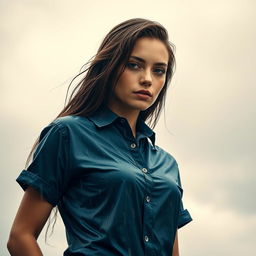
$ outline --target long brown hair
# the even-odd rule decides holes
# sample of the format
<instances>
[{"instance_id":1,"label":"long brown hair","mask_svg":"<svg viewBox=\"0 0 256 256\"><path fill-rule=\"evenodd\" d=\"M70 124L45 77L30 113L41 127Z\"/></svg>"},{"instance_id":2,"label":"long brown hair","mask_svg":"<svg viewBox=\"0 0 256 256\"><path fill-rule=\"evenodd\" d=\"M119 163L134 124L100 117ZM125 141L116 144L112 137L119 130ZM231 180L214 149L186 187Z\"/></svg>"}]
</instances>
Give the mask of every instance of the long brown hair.
<instances>
[{"instance_id":1,"label":"long brown hair","mask_svg":"<svg viewBox=\"0 0 256 256\"><path fill-rule=\"evenodd\" d=\"M169 56L165 83L155 102L147 109L140 112L140 117L145 121L147 120L150 126L154 128L159 118L161 111L165 104L166 92L174 72L175 64L174 50L175 46L169 41L168 32L162 25L157 22L146 19L138 18L134 18L123 22L114 27L104 38L93 60L86 63L83 67L89 66L73 78L68 88L67 93L74 80L83 74L86 74L75 87L72 92L66 105L56 118L70 115L87 116L94 112L100 107L106 105L113 92L115 86L124 69L136 42L139 38L146 37L158 39L164 43L167 49ZM38 139L37 139L28 157L26 165L27 165L34 149L38 143Z\"/></svg>"},{"instance_id":2,"label":"long brown hair","mask_svg":"<svg viewBox=\"0 0 256 256\"><path fill-rule=\"evenodd\" d=\"M166 76L166 80L163 88L154 104L149 108L140 114L144 121L148 119L154 128L165 101L166 91L172 77L174 69L175 59L173 51L174 45L168 41L168 33L162 25L156 22L139 18L135 18L123 22L116 26L107 34L99 48L95 57L90 64L89 68L78 74L87 73L72 92L69 102L60 113L58 117L69 115L80 115L85 116L95 111L102 105L106 105L120 76L124 70L127 61L137 40L142 37L147 37L159 39L165 44L169 54L169 58Z\"/></svg>"},{"instance_id":3,"label":"long brown hair","mask_svg":"<svg viewBox=\"0 0 256 256\"><path fill-rule=\"evenodd\" d=\"M165 83L158 97L152 106L145 110L140 112L140 116L144 121L148 121L150 126L154 128L158 120L161 111L165 104L166 92L174 72L175 62L174 52L175 47L169 40L167 31L162 25L157 22L146 19L138 18L134 18L123 22L114 27L105 37L93 59L84 65L85 69L73 78L68 88L66 99L71 85L74 81L77 78L84 74L84 76L73 90L66 105L56 118L70 115L87 116L96 111L99 107L106 106L113 92L115 86L122 73L129 58L136 42L139 38L146 37L158 39L164 43L168 52L169 56ZM29 155L27 162L28 163L33 151L36 147L38 143L37 139Z\"/></svg>"}]
</instances>

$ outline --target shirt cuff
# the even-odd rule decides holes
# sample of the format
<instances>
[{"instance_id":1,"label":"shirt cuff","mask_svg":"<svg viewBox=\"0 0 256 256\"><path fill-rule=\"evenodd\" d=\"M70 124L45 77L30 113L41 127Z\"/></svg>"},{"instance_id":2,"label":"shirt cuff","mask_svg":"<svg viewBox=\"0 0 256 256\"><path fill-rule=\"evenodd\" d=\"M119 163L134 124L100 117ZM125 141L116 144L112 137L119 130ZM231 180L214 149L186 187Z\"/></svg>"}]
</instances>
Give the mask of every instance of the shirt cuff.
<instances>
[{"instance_id":1,"label":"shirt cuff","mask_svg":"<svg viewBox=\"0 0 256 256\"><path fill-rule=\"evenodd\" d=\"M193 220L191 217L190 212L189 214L188 210L184 210L180 213L178 221L178 228L180 228L184 226Z\"/></svg>"},{"instance_id":2,"label":"shirt cuff","mask_svg":"<svg viewBox=\"0 0 256 256\"><path fill-rule=\"evenodd\" d=\"M58 197L53 195L57 195L57 193L54 189L49 186L49 184L40 177L33 173L29 171L25 170L23 170L20 174L16 180L21 187L24 191L30 186L37 190L42 196L44 199L54 206L56 206L58 202Z\"/></svg>"}]
</instances>

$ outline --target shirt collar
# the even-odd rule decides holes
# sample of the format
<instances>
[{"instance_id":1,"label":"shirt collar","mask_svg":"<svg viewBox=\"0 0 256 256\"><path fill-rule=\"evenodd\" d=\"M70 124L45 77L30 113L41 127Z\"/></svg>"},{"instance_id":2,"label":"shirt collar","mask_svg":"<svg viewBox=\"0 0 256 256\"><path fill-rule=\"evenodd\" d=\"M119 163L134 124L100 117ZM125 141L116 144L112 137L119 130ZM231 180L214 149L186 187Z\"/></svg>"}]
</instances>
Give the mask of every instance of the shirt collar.
<instances>
[{"instance_id":1,"label":"shirt collar","mask_svg":"<svg viewBox=\"0 0 256 256\"><path fill-rule=\"evenodd\" d=\"M101 107L96 111L92 114L87 117L98 127L103 127L108 125L112 123L117 119L118 119L122 118L112 111L108 106L103 106L105 107ZM155 149L155 133L140 117L137 122L138 122L137 125L138 132L139 132L150 139Z\"/></svg>"},{"instance_id":2,"label":"shirt collar","mask_svg":"<svg viewBox=\"0 0 256 256\"><path fill-rule=\"evenodd\" d=\"M103 127L108 125L114 122L119 116L108 108L106 105L105 107L101 107L92 114L87 117L98 127Z\"/></svg>"},{"instance_id":3,"label":"shirt collar","mask_svg":"<svg viewBox=\"0 0 256 256\"><path fill-rule=\"evenodd\" d=\"M138 122L137 125L138 132L139 132L144 135L150 139L154 147L155 150L155 133L140 117L137 122Z\"/></svg>"}]
</instances>

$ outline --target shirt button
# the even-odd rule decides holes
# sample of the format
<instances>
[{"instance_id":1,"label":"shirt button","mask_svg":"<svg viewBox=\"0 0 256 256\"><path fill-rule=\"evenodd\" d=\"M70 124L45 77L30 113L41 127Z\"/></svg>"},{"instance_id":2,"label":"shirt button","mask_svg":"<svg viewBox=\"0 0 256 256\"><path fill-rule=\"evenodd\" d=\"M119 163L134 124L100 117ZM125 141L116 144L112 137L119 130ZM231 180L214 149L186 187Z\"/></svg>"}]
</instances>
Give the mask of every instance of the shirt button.
<instances>
[{"instance_id":1,"label":"shirt button","mask_svg":"<svg viewBox=\"0 0 256 256\"><path fill-rule=\"evenodd\" d=\"M125 121L124 117L123 119L122 117L120 120L121 123L124 123Z\"/></svg>"},{"instance_id":2,"label":"shirt button","mask_svg":"<svg viewBox=\"0 0 256 256\"><path fill-rule=\"evenodd\" d=\"M148 171L146 168L142 168L142 171L145 173L149 172Z\"/></svg>"},{"instance_id":3,"label":"shirt button","mask_svg":"<svg viewBox=\"0 0 256 256\"><path fill-rule=\"evenodd\" d=\"M150 197L148 196L146 196L146 201L149 202L150 202Z\"/></svg>"},{"instance_id":4,"label":"shirt button","mask_svg":"<svg viewBox=\"0 0 256 256\"><path fill-rule=\"evenodd\" d=\"M135 148L136 146L135 142L134 144L133 142L130 146L132 147L130 148Z\"/></svg>"},{"instance_id":5,"label":"shirt button","mask_svg":"<svg viewBox=\"0 0 256 256\"><path fill-rule=\"evenodd\" d=\"M149 240L148 236L146 235L145 234L144 239L147 243Z\"/></svg>"}]
</instances>

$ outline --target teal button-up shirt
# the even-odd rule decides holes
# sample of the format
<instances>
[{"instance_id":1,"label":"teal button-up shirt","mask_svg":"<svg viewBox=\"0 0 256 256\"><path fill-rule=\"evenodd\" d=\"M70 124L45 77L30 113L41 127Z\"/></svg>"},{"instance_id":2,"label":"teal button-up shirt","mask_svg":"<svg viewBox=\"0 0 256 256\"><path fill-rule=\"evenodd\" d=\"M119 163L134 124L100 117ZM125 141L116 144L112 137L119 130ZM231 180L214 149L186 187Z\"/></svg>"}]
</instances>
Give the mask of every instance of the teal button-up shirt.
<instances>
[{"instance_id":1,"label":"teal button-up shirt","mask_svg":"<svg viewBox=\"0 0 256 256\"><path fill-rule=\"evenodd\" d=\"M57 119L43 129L40 135L40 142L35 151L32 162L27 169L22 171L17 180L24 190L30 185L41 193L45 200L58 208L66 228L68 247L64 253L65 256L145 256L171 256L176 230L192 220L188 211L183 209L181 184L178 166L174 158L167 152L155 145L155 133L147 126L143 120L138 119L135 138L126 119L117 115L108 108L101 108L89 117L73 116L62 117Z\"/></svg>"}]
</instances>

